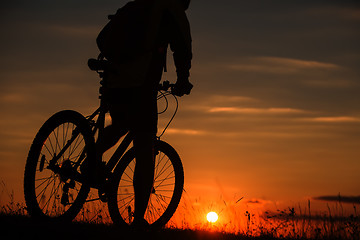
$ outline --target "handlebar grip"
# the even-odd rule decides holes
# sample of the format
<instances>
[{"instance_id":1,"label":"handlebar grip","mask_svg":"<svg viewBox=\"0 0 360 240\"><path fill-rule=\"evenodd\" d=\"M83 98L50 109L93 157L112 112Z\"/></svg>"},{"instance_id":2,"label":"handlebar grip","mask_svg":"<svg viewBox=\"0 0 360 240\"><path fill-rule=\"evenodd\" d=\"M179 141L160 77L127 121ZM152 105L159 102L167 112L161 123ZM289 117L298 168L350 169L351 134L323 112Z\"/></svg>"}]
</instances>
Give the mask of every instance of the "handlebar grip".
<instances>
[{"instance_id":1,"label":"handlebar grip","mask_svg":"<svg viewBox=\"0 0 360 240\"><path fill-rule=\"evenodd\" d=\"M168 90L170 86L170 82L168 81L164 81L162 85L163 89Z\"/></svg>"}]
</instances>

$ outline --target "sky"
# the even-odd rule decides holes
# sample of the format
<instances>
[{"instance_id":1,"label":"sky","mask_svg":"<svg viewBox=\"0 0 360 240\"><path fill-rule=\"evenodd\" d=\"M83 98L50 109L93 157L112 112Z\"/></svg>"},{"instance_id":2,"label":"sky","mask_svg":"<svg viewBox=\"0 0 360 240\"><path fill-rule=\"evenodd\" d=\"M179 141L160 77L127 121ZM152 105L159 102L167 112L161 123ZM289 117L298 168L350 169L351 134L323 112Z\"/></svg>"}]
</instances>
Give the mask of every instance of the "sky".
<instances>
[{"instance_id":1,"label":"sky","mask_svg":"<svg viewBox=\"0 0 360 240\"><path fill-rule=\"evenodd\" d=\"M181 98L179 112L163 138L177 149L182 159L185 170L185 189L190 197L238 199L242 197L250 203L263 203L296 202L309 199L328 201L337 198L338 194L348 198L350 203L359 202L360 190L360 46L360 4L356 1L304 1L256 0L252 1L234 0L193 0L187 13L191 25L194 55L190 80L195 85L191 95ZM56 112L65 109L72 109L88 115L97 108L99 80L96 74L87 68L87 59L99 55L95 40L99 32L107 22L107 15L113 13L127 2L120 0L71 0L35 1L16 0L3 3L0 12L0 27L2 31L0 41L0 107L2 114L0 121L0 179L15 195L15 199L23 199L22 187L24 166L29 148L36 133L46 119ZM175 81L174 70L169 56L169 72L164 75L164 79ZM164 126L165 118L160 117L159 127Z\"/></svg>"}]
</instances>

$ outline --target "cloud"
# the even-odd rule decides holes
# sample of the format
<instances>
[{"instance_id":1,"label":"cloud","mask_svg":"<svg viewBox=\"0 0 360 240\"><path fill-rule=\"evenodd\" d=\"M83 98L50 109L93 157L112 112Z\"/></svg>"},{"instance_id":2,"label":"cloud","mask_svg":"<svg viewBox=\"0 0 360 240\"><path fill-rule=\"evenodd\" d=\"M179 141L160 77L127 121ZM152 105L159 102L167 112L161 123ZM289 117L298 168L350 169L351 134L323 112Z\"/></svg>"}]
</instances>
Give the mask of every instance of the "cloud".
<instances>
[{"instance_id":1,"label":"cloud","mask_svg":"<svg viewBox=\"0 0 360 240\"><path fill-rule=\"evenodd\" d=\"M259 204L263 203L259 200L255 199L256 200L249 200L245 201L245 203L250 204Z\"/></svg>"},{"instance_id":2,"label":"cloud","mask_svg":"<svg viewBox=\"0 0 360 240\"><path fill-rule=\"evenodd\" d=\"M170 128L166 130L167 135L168 134L172 134L189 135L203 135L206 133L203 131L191 129L182 129L174 128Z\"/></svg>"},{"instance_id":3,"label":"cloud","mask_svg":"<svg viewBox=\"0 0 360 240\"><path fill-rule=\"evenodd\" d=\"M272 57L258 57L257 60L261 62L271 64L288 67L293 68L303 68L301 69L308 68L314 68L333 69L337 69L341 67L336 65L336 64L320 62L316 61L312 61L295 59L288 58Z\"/></svg>"},{"instance_id":4,"label":"cloud","mask_svg":"<svg viewBox=\"0 0 360 240\"><path fill-rule=\"evenodd\" d=\"M24 94L13 92L9 93L6 93L2 95L0 95L0 102L3 103L24 103L28 100L28 96L27 96Z\"/></svg>"},{"instance_id":5,"label":"cloud","mask_svg":"<svg viewBox=\"0 0 360 240\"><path fill-rule=\"evenodd\" d=\"M229 64L226 66L232 70L256 72L271 73L284 74L295 73L306 70L336 70L342 68L338 65L330 63L316 61L295 59L290 58L272 57L252 57L250 58L244 59L237 63Z\"/></svg>"},{"instance_id":6,"label":"cloud","mask_svg":"<svg viewBox=\"0 0 360 240\"><path fill-rule=\"evenodd\" d=\"M206 100L209 102L220 103L232 103L249 102L255 102L259 100L250 97L242 96L236 96L218 95L213 95L209 97L210 98Z\"/></svg>"},{"instance_id":7,"label":"cloud","mask_svg":"<svg viewBox=\"0 0 360 240\"><path fill-rule=\"evenodd\" d=\"M208 112L213 113L225 113L244 114L288 114L301 113L305 113L306 111L298 109L290 108L251 108L231 107L213 107L208 110Z\"/></svg>"},{"instance_id":8,"label":"cloud","mask_svg":"<svg viewBox=\"0 0 360 240\"><path fill-rule=\"evenodd\" d=\"M334 202L349 203L353 204L356 203L360 203L360 196L341 196L340 194L338 195L331 195L323 196L313 197L314 200L325 201Z\"/></svg>"},{"instance_id":9,"label":"cloud","mask_svg":"<svg viewBox=\"0 0 360 240\"><path fill-rule=\"evenodd\" d=\"M349 79L344 78L344 79L329 78L325 78L323 79L304 79L303 82L306 85L310 87L327 88L346 88L348 87L357 85L358 84L354 81Z\"/></svg>"},{"instance_id":10,"label":"cloud","mask_svg":"<svg viewBox=\"0 0 360 240\"><path fill-rule=\"evenodd\" d=\"M264 206L267 204L271 204L272 202L268 200L261 199L255 198L251 199L248 199L244 200L244 203L247 204L255 205L263 207Z\"/></svg>"},{"instance_id":11,"label":"cloud","mask_svg":"<svg viewBox=\"0 0 360 240\"><path fill-rule=\"evenodd\" d=\"M304 119L305 121L314 122L331 123L347 123L356 122L360 122L360 118L359 117L345 116L334 116L332 117L322 117L308 118Z\"/></svg>"},{"instance_id":12,"label":"cloud","mask_svg":"<svg viewBox=\"0 0 360 240\"><path fill-rule=\"evenodd\" d=\"M214 108L214 106L237 106L247 104L252 104L257 103L261 100L259 100L255 98L245 96L225 95L220 95L216 94L212 95L205 94L205 95L198 96L198 97L195 102L194 99L190 99L188 103L186 99L182 99L182 104L181 109L184 110L192 111L193 113L192 114L198 113L209 112L209 108L210 109Z\"/></svg>"}]
</instances>

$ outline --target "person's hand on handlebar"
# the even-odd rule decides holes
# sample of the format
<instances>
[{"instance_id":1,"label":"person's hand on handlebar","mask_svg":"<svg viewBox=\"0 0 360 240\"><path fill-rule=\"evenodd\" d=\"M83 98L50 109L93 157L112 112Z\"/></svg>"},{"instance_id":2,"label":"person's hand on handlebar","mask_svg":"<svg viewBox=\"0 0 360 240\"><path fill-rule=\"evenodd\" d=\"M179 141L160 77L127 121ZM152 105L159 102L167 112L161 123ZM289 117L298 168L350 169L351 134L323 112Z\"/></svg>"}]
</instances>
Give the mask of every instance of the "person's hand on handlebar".
<instances>
[{"instance_id":1,"label":"person's hand on handlebar","mask_svg":"<svg viewBox=\"0 0 360 240\"><path fill-rule=\"evenodd\" d=\"M193 86L189 81L188 79L178 79L174 86L173 85L172 93L175 95L180 97L184 95L184 94L189 95Z\"/></svg>"}]
</instances>

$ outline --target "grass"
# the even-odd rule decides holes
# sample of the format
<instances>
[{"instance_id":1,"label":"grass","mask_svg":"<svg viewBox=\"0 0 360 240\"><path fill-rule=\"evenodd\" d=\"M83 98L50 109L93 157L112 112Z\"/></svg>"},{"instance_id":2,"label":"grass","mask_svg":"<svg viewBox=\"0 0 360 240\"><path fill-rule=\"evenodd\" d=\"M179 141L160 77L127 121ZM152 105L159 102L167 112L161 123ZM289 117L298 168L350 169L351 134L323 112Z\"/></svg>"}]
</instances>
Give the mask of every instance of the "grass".
<instances>
[{"instance_id":1,"label":"grass","mask_svg":"<svg viewBox=\"0 0 360 240\"><path fill-rule=\"evenodd\" d=\"M179 239L200 240L217 239L221 240L246 239L328 239L360 240L360 217L355 206L352 214L346 214L342 211L343 207L338 203L340 207L333 208L329 206L327 212L315 213L310 210L310 200L307 208L296 207L290 207L284 210L268 211L261 213L253 212L240 204L241 200L233 201L226 201L222 199L205 207L199 199L192 200L185 194L177 212L168 224L166 229L157 232L149 233L145 236L119 228L111 224L106 205L98 202L87 203L73 223L61 224L49 222L38 222L32 219L27 215L26 208L24 204L14 202L14 197L12 192L7 191L5 184L1 182L2 190L0 196L0 233L1 239L34 239L38 240L45 239L103 239L170 239L175 240ZM214 224L205 223L202 218L210 210L215 210L219 213L222 220Z\"/></svg>"},{"instance_id":2,"label":"grass","mask_svg":"<svg viewBox=\"0 0 360 240\"><path fill-rule=\"evenodd\" d=\"M233 234L229 234L214 232L188 230L166 229L156 232L148 232L144 233L138 232L129 232L110 225L82 223L58 224L50 223L36 222L29 218L24 216L6 216L0 215L1 229L2 227L1 233L2 239L28 239L45 240L50 239L54 240L61 239L73 240L84 239L88 240L97 239L103 239L110 240L115 239L134 240L138 239L175 240L218 240L222 239L226 240L239 239L261 239L242 236L237 236Z\"/></svg>"},{"instance_id":3,"label":"grass","mask_svg":"<svg viewBox=\"0 0 360 240\"><path fill-rule=\"evenodd\" d=\"M360 240L360 217L357 212L355 204L353 207L353 212L346 214L343 210L342 203L338 201L332 209L328 204L328 211L324 212L313 212L310 208L310 199L308 202L308 206L304 208L299 205L296 207L291 207L281 210L258 212L246 208L245 204L239 205L238 201L226 202L222 199L211 205L218 206L223 202L224 208L217 212L222 212L221 218L226 220L214 226L210 226L206 224L191 225L186 223L182 226L177 223L177 227L184 229L188 228L200 230L215 230L223 232L229 232L234 233L238 236L256 237L274 239L337 239ZM195 215L202 216L206 212L214 208L212 207L206 211L202 212L198 209L188 206L186 211L183 216Z\"/></svg>"}]
</instances>

